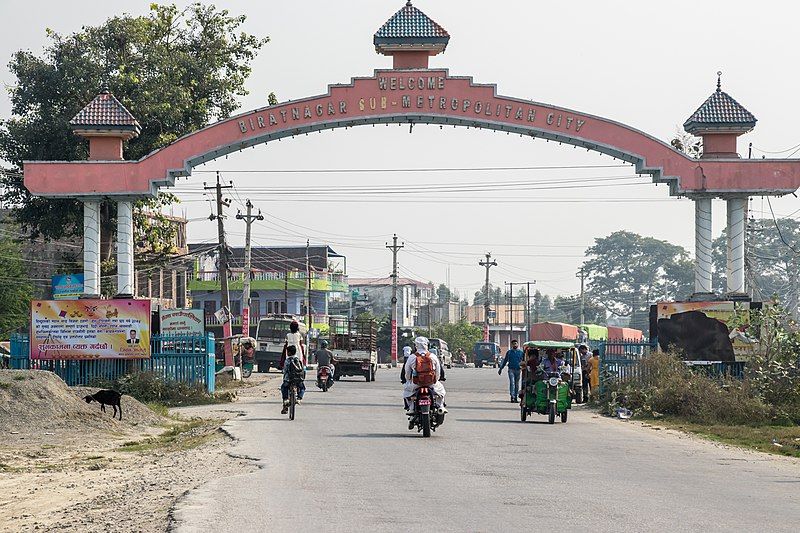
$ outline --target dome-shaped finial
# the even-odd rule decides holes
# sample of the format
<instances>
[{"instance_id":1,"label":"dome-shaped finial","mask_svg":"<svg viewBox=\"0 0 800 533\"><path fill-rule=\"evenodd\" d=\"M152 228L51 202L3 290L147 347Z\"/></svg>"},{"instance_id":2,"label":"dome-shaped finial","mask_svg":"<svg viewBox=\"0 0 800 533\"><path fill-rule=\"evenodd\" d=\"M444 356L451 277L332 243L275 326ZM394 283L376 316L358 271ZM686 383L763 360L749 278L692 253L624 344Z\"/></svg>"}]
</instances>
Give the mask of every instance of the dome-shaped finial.
<instances>
[{"instance_id":1,"label":"dome-shaped finial","mask_svg":"<svg viewBox=\"0 0 800 533\"><path fill-rule=\"evenodd\" d=\"M718 71L717 74L718 78L717 83L717 91L721 91L721 79L722 71Z\"/></svg>"},{"instance_id":2,"label":"dome-shaped finial","mask_svg":"<svg viewBox=\"0 0 800 533\"><path fill-rule=\"evenodd\" d=\"M412 6L412 2L411 0L407 0L406 5L406 7L410 7Z\"/></svg>"}]
</instances>

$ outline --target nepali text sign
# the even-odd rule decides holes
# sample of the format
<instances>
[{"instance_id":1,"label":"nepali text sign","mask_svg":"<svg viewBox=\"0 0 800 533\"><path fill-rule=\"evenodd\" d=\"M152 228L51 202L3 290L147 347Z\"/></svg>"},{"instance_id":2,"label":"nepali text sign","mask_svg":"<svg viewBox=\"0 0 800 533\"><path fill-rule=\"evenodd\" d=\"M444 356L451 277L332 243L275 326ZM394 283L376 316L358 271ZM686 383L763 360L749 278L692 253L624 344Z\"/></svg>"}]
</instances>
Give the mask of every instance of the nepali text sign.
<instances>
[{"instance_id":1,"label":"nepali text sign","mask_svg":"<svg viewBox=\"0 0 800 533\"><path fill-rule=\"evenodd\" d=\"M203 310L197 309L169 309L160 311L160 331L161 335L204 335L204 314Z\"/></svg>"},{"instance_id":2,"label":"nepali text sign","mask_svg":"<svg viewBox=\"0 0 800 533\"><path fill-rule=\"evenodd\" d=\"M121 299L116 300L33 301L31 312L31 359L125 359L150 357L150 300Z\"/></svg>"},{"instance_id":3,"label":"nepali text sign","mask_svg":"<svg viewBox=\"0 0 800 533\"><path fill-rule=\"evenodd\" d=\"M83 294L84 286L84 274L65 274L53 276L51 280L52 284L52 294L54 300L76 300Z\"/></svg>"}]
</instances>

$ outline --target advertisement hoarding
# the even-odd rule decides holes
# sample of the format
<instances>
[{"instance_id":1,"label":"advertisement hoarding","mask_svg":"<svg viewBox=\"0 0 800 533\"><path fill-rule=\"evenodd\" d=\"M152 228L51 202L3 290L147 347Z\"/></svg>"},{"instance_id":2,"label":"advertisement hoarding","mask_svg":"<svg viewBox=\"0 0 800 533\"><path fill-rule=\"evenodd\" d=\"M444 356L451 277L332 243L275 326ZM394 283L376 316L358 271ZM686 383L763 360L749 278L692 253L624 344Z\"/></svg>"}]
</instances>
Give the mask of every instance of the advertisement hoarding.
<instances>
[{"instance_id":1,"label":"advertisement hoarding","mask_svg":"<svg viewBox=\"0 0 800 533\"><path fill-rule=\"evenodd\" d=\"M32 359L129 359L150 357L150 301L129 299L109 300L87 300L74 301L34 300L31 304L31 346L30 351Z\"/></svg>"},{"instance_id":2,"label":"advertisement hoarding","mask_svg":"<svg viewBox=\"0 0 800 533\"><path fill-rule=\"evenodd\" d=\"M204 314L203 310L197 309L163 309L159 311L160 317L160 331L161 335L204 335Z\"/></svg>"},{"instance_id":3,"label":"advertisement hoarding","mask_svg":"<svg viewBox=\"0 0 800 533\"><path fill-rule=\"evenodd\" d=\"M51 278L52 295L54 300L77 300L83 294L84 284L84 274L63 274L61 275L56 275Z\"/></svg>"}]
</instances>

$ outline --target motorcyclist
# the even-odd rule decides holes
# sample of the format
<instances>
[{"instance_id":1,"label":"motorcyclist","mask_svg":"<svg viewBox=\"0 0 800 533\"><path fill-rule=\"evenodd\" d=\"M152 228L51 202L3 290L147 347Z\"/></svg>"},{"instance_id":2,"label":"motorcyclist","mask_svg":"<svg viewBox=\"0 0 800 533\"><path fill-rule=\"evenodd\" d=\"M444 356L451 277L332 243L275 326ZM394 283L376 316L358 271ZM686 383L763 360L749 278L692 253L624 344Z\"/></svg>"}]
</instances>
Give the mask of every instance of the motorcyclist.
<instances>
[{"instance_id":1,"label":"motorcyclist","mask_svg":"<svg viewBox=\"0 0 800 533\"><path fill-rule=\"evenodd\" d=\"M418 358L423 358L428 357L432 360L434 373L434 383L428 387L434 391L434 398L437 408L442 408L446 414L447 410L443 407L446 391L440 377L440 371L441 365L438 358L428 350L429 343L428 339L424 337L418 337L414 340L416 351L409 356L404 366L405 374L405 382L403 392L404 401L407 407L406 414L410 416L414 415L413 405L410 404L409 400L415 393L419 386L413 382L416 371Z\"/></svg>"},{"instance_id":2,"label":"motorcyclist","mask_svg":"<svg viewBox=\"0 0 800 533\"><path fill-rule=\"evenodd\" d=\"M283 406L281 414L287 414L289 405L289 387L293 379L299 381L298 386L298 394L297 403L300 404L305 392L305 372L303 362L297 354L296 345L289 345L286 349L287 356L283 366L283 381L281 385L281 393L283 401Z\"/></svg>"},{"instance_id":3,"label":"motorcyclist","mask_svg":"<svg viewBox=\"0 0 800 533\"><path fill-rule=\"evenodd\" d=\"M330 376L333 376L335 372L335 368L334 364L335 362L333 353L328 348L329 344L327 340L322 340L320 343L320 347L313 353L318 366L318 370L323 367L328 367L330 371Z\"/></svg>"}]
</instances>

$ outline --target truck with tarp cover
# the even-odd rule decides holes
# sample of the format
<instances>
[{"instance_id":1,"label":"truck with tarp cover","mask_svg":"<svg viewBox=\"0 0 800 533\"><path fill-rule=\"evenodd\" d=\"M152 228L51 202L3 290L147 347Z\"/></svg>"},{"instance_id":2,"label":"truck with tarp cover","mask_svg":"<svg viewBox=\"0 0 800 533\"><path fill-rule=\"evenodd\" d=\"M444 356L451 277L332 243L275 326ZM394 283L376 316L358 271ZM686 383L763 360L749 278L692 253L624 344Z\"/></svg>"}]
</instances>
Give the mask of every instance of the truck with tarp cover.
<instances>
[{"instance_id":1,"label":"truck with tarp cover","mask_svg":"<svg viewBox=\"0 0 800 533\"><path fill-rule=\"evenodd\" d=\"M342 376L364 376L367 382L374 381L377 368L377 328L376 321L371 318L358 318L352 319L341 317L329 317L329 347L336 361L334 379L338 381Z\"/></svg>"},{"instance_id":2,"label":"truck with tarp cover","mask_svg":"<svg viewBox=\"0 0 800 533\"><path fill-rule=\"evenodd\" d=\"M531 325L530 340L535 341L576 341L578 337L578 326L556 322L539 322Z\"/></svg>"}]
</instances>

